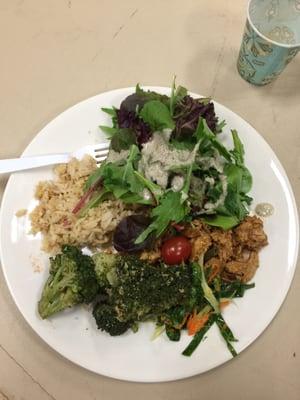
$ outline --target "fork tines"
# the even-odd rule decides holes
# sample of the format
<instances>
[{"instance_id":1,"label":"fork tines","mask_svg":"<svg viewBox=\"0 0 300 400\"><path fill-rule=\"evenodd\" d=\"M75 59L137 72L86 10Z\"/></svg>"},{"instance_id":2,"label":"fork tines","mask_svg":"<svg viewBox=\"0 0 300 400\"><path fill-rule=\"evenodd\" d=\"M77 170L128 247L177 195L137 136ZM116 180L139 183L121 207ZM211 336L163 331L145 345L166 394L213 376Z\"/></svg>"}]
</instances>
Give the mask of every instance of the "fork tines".
<instances>
[{"instance_id":1,"label":"fork tines","mask_svg":"<svg viewBox=\"0 0 300 400\"><path fill-rule=\"evenodd\" d=\"M108 149L107 144L105 148L104 148L100 145L99 149L98 147L94 149L94 156L96 160L97 164L100 163L106 159L108 153Z\"/></svg>"}]
</instances>

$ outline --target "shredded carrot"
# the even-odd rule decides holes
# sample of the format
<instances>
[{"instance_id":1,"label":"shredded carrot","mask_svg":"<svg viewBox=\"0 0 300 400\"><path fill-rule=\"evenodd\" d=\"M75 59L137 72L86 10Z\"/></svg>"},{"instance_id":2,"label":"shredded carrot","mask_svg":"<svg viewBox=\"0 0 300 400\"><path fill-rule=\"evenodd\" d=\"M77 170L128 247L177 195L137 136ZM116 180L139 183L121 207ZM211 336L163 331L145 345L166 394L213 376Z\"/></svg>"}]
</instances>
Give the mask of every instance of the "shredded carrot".
<instances>
[{"instance_id":1,"label":"shredded carrot","mask_svg":"<svg viewBox=\"0 0 300 400\"><path fill-rule=\"evenodd\" d=\"M200 314L200 315L195 312L197 311L194 311L190 316L187 323L188 334L190 335L194 335L205 325L208 320L210 316L210 312L207 313L203 315Z\"/></svg>"},{"instance_id":2,"label":"shredded carrot","mask_svg":"<svg viewBox=\"0 0 300 400\"><path fill-rule=\"evenodd\" d=\"M221 300L220 304L220 308L223 309L231 303L231 300Z\"/></svg>"}]
</instances>

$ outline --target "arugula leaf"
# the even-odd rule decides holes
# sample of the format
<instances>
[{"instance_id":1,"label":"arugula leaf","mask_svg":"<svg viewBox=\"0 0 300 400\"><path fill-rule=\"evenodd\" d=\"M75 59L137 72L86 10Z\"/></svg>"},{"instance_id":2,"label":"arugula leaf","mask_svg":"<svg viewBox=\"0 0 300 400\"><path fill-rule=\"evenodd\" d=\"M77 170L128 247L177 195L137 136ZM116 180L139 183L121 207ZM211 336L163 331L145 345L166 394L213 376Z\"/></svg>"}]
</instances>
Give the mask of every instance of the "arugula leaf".
<instances>
[{"instance_id":1,"label":"arugula leaf","mask_svg":"<svg viewBox=\"0 0 300 400\"><path fill-rule=\"evenodd\" d=\"M228 164L230 163L226 164L224 168L224 172L227 177L228 186L229 185L234 186L237 190L239 193L241 190L242 182L242 178L243 172L241 168L234 164Z\"/></svg>"},{"instance_id":2,"label":"arugula leaf","mask_svg":"<svg viewBox=\"0 0 300 400\"><path fill-rule=\"evenodd\" d=\"M151 200L144 199L143 197L139 195L134 193L126 192L120 198L124 203L133 204L135 203L147 205L151 205Z\"/></svg>"},{"instance_id":3,"label":"arugula leaf","mask_svg":"<svg viewBox=\"0 0 300 400\"><path fill-rule=\"evenodd\" d=\"M251 176L245 174L244 167L233 164L225 164L224 172L227 178L227 194L223 206L218 207L217 211L221 214L224 214L230 216L235 216L238 220L242 220L246 216L248 212L244 204L244 200L245 198L248 205L250 198L246 197L243 191L245 188L247 191L251 189L252 180Z\"/></svg>"},{"instance_id":4,"label":"arugula leaf","mask_svg":"<svg viewBox=\"0 0 300 400\"><path fill-rule=\"evenodd\" d=\"M116 108L114 107L110 108L106 108L105 107L101 108L101 110L111 116L116 118L117 117Z\"/></svg>"},{"instance_id":5,"label":"arugula leaf","mask_svg":"<svg viewBox=\"0 0 300 400\"><path fill-rule=\"evenodd\" d=\"M135 172L133 165L133 162L136 161L136 160L140 153L138 148L136 145L132 145L130 149L129 155L124 168L123 177L122 176L123 183L127 183L129 186L131 192L137 194L135 193L140 193L143 191L144 187L138 178L136 177Z\"/></svg>"},{"instance_id":6,"label":"arugula leaf","mask_svg":"<svg viewBox=\"0 0 300 400\"><path fill-rule=\"evenodd\" d=\"M240 139L236 130L231 130L234 145L234 149L230 151L235 161L237 167L239 167L241 171L241 177L240 192L247 194L251 189L252 185L252 177L250 172L246 167L244 163L244 156L245 154L244 147Z\"/></svg>"},{"instance_id":7,"label":"arugula leaf","mask_svg":"<svg viewBox=\"0 0 300 400\"><path fill-rule=\"evenodd\" d=\"M145 200L142 195L145 186L135 174L134 163L138 160L140 153L136 145L132 145L126 162L115 163L107 162L102 164L100 168L95 171L88 179L87 184L87 188L91 186L95 182L101 178L104 190L105 190L105 194L112 194L115 198L120 199L124 202L127 203L152 204L152 200ZM101 192L96 199L91 199L91 203L98 205L103 199L102 195L104 192Z\"/></svg>"},{"instance_id":8,"label":"arugula leaf","mask_svg":"<svg viewBox=\"0 0 300 400\"><path fill-rule=\"evenodd\" d=\"M241 196L241 201L245 202L248 206L249 205L252 203L253 199L253 198L249 196L242 193Z\"/></svg>"},{"instance_id":9,"label":"arugula leaf","mask_svg":"<svg viewBox=\"0 0 300 400\"><path fill-rule=\"evenodd\" d=\"M169 96L165 95L152 91L146 91L141 88L139 84L137 84L136 87L135 94L142 99L144 103L147 102L154 100L158 100L165 104L168 108L169 106L169 100L170 100Z\"/></svg>"},{"instance_id":10,"label":"arugula leaf","mask_svg":"<svg viewBox=\"0 0 300 400\"><path fill-rule=\"evenodd\" d=\"M117 129L111 139L110 148L114 150L115 151L119 152L122 150L127 150L129 149L131 145L135 145L137 144L136 140L136 136L134 132L130 129L120 128L121 129Z\"/></svg>"},{"instance_id":11,"label":"arugula leaf","mask_svg":"<svg viewBox=\"0 0 300 400\"><path fill-rule=\"evenodd\" d=\"M203 217L203 221L208 225L209 225L222 228L222 229L226 230L230 229L235 226L239 224L239 219L235 216L228 216L222 215L218 214L220 215L211 216L207 216Z\"/></svg>"},{"instance_id":12,"label":"arugula leaf","mask_svg":"<svg viewBox=\"0 0 300 400\"><path fill-rule=\"evenodd\" d=\"M129 185L125 182L123 180L124 170L124 166L115 164L110 162L108 162L103 169L102 174L103 182L103 186L107 189L113 193L116 198L119 198L125 193L129 190Z\"/></svg>"},{"instance_id":13,"label":"arugula leaf","mask_svg":"<svg viewBox=\"0 0 300 400\"><path fill-rule=\"evenodd\" d=\"M241 190L241 194L242 193L246 194L247 193L251 190L253 181L252 176L250 172L245 166L241 166L242 172Z\"/></svg>"},{"instance_id":14,"label":"arugula leaf","mask_svg":"<svg viewBox=\"0 0 300 400\"><path fill-rule=\"evenodd\" d=\"M245 154L244 147L240 139L236 130L231 130L234 146L234 148L231 152L237 164L242 165L244 165L244 156Z\"/></svg>"},{"instance_id":15,"label":"arugula leaf","mask_svg":"<svg viewBox=\"0 0 300 400\"><path fill-rule=\"evenodd\" d=\"M209 145L215 148L219 153L221 155L230 163L232 158L230 153L222 143L217 139L215 135L208 126L205 119L203 118L199 118L199 121L195 132L194 135L200 143L200 147L199 149L200 153L203 153L204 148L205 148Z\"/></svg>"},{"instance_id":16,"label":"arugula leaf","mask_svg":"<svg viewBox=\"0 0 300 400\"><path fill-rule=\"evenodd\" d=\"M132 166L128 165L124 166L117 165L112 163L107 163L103 171L103 185L105 189L112 193L114 197L123 201L127 203L135 202L145 204L145 201L140 193L142 193L143 187L140 183L135 177L132 170ZM152 202L148 202L148 204Z\"/></svg>"},{"instance_id":17,"label":"arugula leaf","mask_svg":"<svg viewBox=\"0 0 300 400\"><path fill-rule=\"evenodd\" d=\"M102 176L103 170L105 167L106 163L105 162L101 164L100 167L96 168L96 170L90 175L85 183L84 188L84 192L85 192L98 182L101 178Z\"/></svg>"},{"instance_id":18,"label":"arugula leaf","mask_svg":"<svg viewBox=\"0 0 300 400\"><path fill-rule=\"evenodd\" d=\"M175 75L173 81L172 86L170 100L170 104L169 109L170 107L170 113L173 118L174 114L174 111L176 104L180 102L187 94L187 89L181 86L178 86L176 89L176 82L175 84L176 78L176 76Z\"/></svg>"},{"instance_id":19,"label":"arugula leaf","mask_svg":"<svg viewBox=\"0 0 300 400\"><path fill-rule=\"evenodd\" d=\"M249 172L245 167L232 164L227 164L224 169L224 171L227 177L228 186L227 189L227 195L224 204L225 208L233 215L237 216L240 221L248 214L246 207L243 203L244 193L248 192L252 185L252 178Z\"/></svg>"},{"instance_id":20,"label":"arugula leaf","mask_svg":"<svg viewBox=\"0 0 300 400\"><path fill-rule=\"evenodd\" d=\"M91 198L85 206L80 210L79 215L81 217L83 217L87 213L89 209L96 207L103 201L108 199L110 195L110 191L106 189L102 189L101 191L97 191L93 194Z\"/></svg>"},{"instance_id":21,"label":"arugula leaf","mask_svg":"<svg viewBox=\"0 0 300 400\"><path fill-rule=\"evenodd\" d=\"M248 212L246 208L241 199L241 197L235 186L231 185L228 185L227 191L227 195L224 202L224 206L230 214L236 216L240 222L248 213Z\"/></svg>"},{"instance_id":22,"label":"arugula leaf","mask_svg":"<svg viewBox=\"0 0 300 400\"><path fill-rule=\"evenodd\" d=\"M226 126L226 122L227 121L223 120L222 121L216 124L216 132L217 134L222 132L223 128Z\"/></svg>"},{"instance_id":23,"label":"arugula leaf","mask_svg":"<svg viewBox=\"0 0 300 400\"><path fill-rule=\"evenodd\" d=\"M119 129L115 127L112 127L101 125L98 127L106 134L108 138L112 138L118 131Z\"/></svg>"},{"instance_id":24,"label":"arugula leaf","mask_svg":"<svg viewBox=\"0 0 300 400\"><path fill-rule=\"evenodd\" d=\"M109 138L113 137L118 131L117 115L117 111L115 107L111 107L113 108L101 108L101 110L112 117L112 121L113 125L112 127L101 125L99 127Z\"/></svg>"},{"instance_id":25,"label":"arugula leaf","mask_svg":"<svg viewBox=\"0 0 300 400\"><path fill-rule=\"evenodd\" d=\"M149 125L153 131L161 130L167 128L174 129L175 125L169 110L165 104L158 100L151 100L146 103L143 107L139 114L143 121Z\"/></svg>"},{"instance_id":26,"label":"arugula leaf","mask_svg":"<svg viewBox=\"0 0 300 400\"><path fill-rule=\"evenodd\" d=\"M160 204L152 210L151 215L153 217L153 221L148 227L137 239L135 243L139 244L143 242L148 236L150 234L154 232L156 237L159 237L167 228L171 221L172 222L178 223L189 213L189 206L185 203L182 204L182 196L180 192L167 191L160 200Z\"/></svg>"},{"instance_id":27,"label":"arugula leaf","mask_svg":"<svg viewBox=\"0 0 300 400\"><path fill-rule=\"evenodd\" d=\"M182 190L180 191L182 199L182 203L188 199L188 195L190 188L191 184L192 172L194 167L194 163L191 163L187 168L187 172L185 177L185 181ZM197 150L196 148L195 150Z\"/></svg>"},{"instance_id":28,"label":"arugula leaf","mask_svg":"<svg viewBox=\"0 0 300 400\"><path fill-rule=\"evenodd\" d=\"M192 151L195 145L195 141L190 140L180 141L179 141L175 139L171 139L170 143L169 143L171 147L172 147L177 150L185 150Z\"/></svg>"},{"instance_id":29,"label":"arugula leaf","mask_svg":"<svg viewBox=\"0 0 300 400\"><path fill-rule=\"evenodd\" d=\"M178 86L176 89L175 94L175 105L181 101L186 95L187 97L188 92L186 88L182 86Z\"/></svg>"},{"instance_id":30,"label":"arugula leaf","mask_svg":"<svg viewBox=\"0 0 300 400\"><path fill-rule=\"evenodd\" d=\"M139 179L144 186L151 192L157 203L159 198L162 194L162 190L161 187L150 180L147 179L137 171L134 171L135 176Z\"/></svg>"},{"instance_id":31,"label":"arugula leaf","mask_svg":"<svg viewBox=\"0 0 300 400\"><path fill-rule=\"evenodd\" d=\"M169 109L170 107L170 113L173 118L174 113L175 99L175 95L176 85L175 80L176 82L176 76L174 76L171 89L170 104Z\"/></svg>"},{"instance_id":32,"label":"arugula leaf","mask_svg":"<svg viewBox=\"0 0 300 400\"><path fill-rule=\"evenodd\" d=\"M118 165L114 163L108 163L104 169L102 174L103 178L103 186L107 189L111 190L116 198L122 198L123 202L128 201L129 197L124 195L130 192L135 195L143 192L144 187L137 178L134 173L133 163L139 155L139 151L136 145L132 145L127 159L125 165ZM143 198L141 195L138 195L137 201ZM133 198L130 196L130 200Z\"/></svg>"}]
</instances>

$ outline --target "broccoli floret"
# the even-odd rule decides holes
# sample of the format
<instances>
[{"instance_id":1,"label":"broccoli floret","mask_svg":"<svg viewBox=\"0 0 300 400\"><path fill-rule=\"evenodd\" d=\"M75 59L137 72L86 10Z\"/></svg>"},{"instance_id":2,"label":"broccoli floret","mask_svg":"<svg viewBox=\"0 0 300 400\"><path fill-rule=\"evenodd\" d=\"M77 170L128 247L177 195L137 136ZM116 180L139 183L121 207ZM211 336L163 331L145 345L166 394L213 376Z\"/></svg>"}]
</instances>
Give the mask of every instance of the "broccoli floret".
<instances>
[{"instance_id":1,"label":"broccoli floret","mask_svg":"<svg viewBox=\"0 0 300 400\"><path fill-rule=\"evenodd\" d=\"M122 257L115 267L115 272L117 279L117 285L111 288L111 301L115 306L118 318L122 321L140 321L160 315L166 310L174 306L188 301L190 296L192 281L191 271L189 265L167 266L161 262L155 265L147 263L134 256Z\"/></svg>"},{"instance_id":2,"label":"broccoli floret","mask_svg":"<svg viewBox=\"0 0 300 400\"><path fill-rule=\"evenodd\" d=\"M111 336L115 336L120 335L124 333L128 330L130 326L130 322L123 322L118 320L116 311L113 306L106 304L95 304L93 311L93 315L96 321L97 327L102 330L108 332Z\"/></svg>"},{"instance_id":3,"label":"broccoli floret","mask_svg":"<svg viewBox=\"0 0 300 400\"><path fill-rule=\"evenodd\" d=\"M94 267L94 263L91 257L82 254L80 250L72 246L64 246L61 253L50 259L50 266L49 275L42 292L41 298L38 304L38 309L40 316L44 319L56 313L65 309L81 303L91 303L99 291L99 285L96 278Z\"/></svg>"},{"instance_id":4,"label":"broccoli floret","mask_svg":"<svg viewBox=\"0 0 300 400\"><path fill-rule=\"evenodd\" d=\"M93 254L93 260L95 264L95 271L98 282L101 288L102 287L115 286L117 278L115 272L115 267L120 260L120 256L116 254L101 253Z\"/></svg>"}]
</instances>

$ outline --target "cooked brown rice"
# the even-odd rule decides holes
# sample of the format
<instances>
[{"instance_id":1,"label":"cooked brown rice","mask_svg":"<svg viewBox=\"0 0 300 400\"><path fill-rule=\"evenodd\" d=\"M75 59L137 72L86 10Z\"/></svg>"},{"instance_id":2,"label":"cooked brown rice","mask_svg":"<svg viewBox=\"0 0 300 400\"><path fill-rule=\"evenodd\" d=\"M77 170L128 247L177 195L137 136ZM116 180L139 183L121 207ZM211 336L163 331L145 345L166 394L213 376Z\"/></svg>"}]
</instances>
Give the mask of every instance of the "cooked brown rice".
<instances>
[{"instance_id":1,"label":"cooked brown rice","mask_svg":"<svg viewBox=\"0 0 300 400\"><path fill-rule=\"evenodd\" d=\"M112 233L122 218L133 213L132 209L125 205L121 201L113 200L109 200L105 201L98 206L89 210L85 216L79 217L73 214L72 210L83 194L83 187L87 178L96 167L95 161L91 156L86 156L80 161L74 158L67 164L61 164L54 168L54 172L55 176L53 180L39 182L36 189L35 196L39 203L30 215L32 230L33 235L41 231L43 236L42 245L42 250L51 253L57 252L63 244L70 244L95 248L110 242Z\"/></svg>"}]
</instances>

